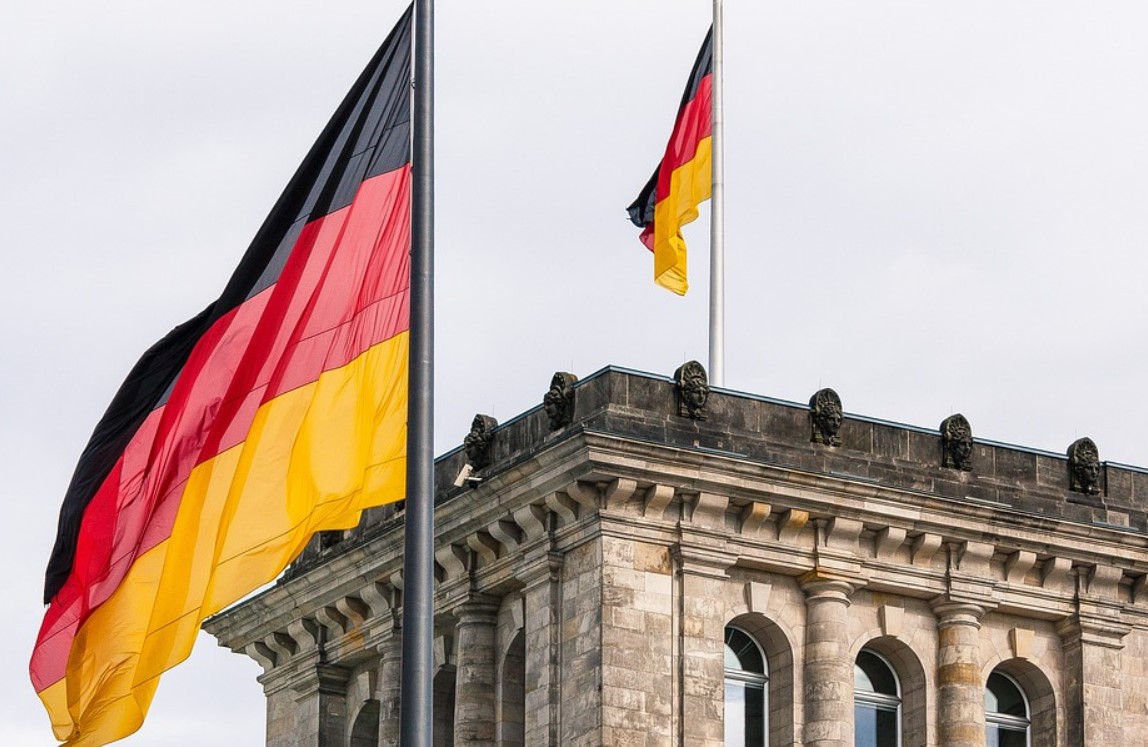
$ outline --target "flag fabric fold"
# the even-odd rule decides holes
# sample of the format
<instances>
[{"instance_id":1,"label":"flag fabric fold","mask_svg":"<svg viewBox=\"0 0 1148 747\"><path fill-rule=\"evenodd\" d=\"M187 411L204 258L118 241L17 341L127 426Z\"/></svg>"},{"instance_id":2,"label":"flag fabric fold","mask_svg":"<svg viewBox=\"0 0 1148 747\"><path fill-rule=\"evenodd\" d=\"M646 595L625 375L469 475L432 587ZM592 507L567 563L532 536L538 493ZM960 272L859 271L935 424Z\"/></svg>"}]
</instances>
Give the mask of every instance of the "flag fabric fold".
<instances>
[{"instance_id":1,"label":"flag fabric fold","mask_svg":"<svg viewBox=\"0 0 1148 747\"><path fill-rule=\"evenodd\" d=\"M30 677L49 713L56 738L76 747L97 747L133 733L142 724L160 674L188 657L202 620L275 578L317 531L352 528L365 508L401 499L405 489L410 268L410 85L412 13L409 8L339 107L261 227L218 300L149 349L129 374L85 448L65 497L45 583L46 614L31 658Z\"/></svg>"},{"instance_id":2,"label":"flag fabric fold","mask_svg":"<svg viewBox=\"0 0 1148 747\"><path fill-rule=\"evenodd\" d=\"M680 295L688 291L686 244L680 229L698 217L698 204L710 198L712 189L712 142L713 30L711 26L692 70L663 159L628 211L631 221L642 230L639 238L654 254L654 279L657 284Z\"/></svg>"}]
</instances>

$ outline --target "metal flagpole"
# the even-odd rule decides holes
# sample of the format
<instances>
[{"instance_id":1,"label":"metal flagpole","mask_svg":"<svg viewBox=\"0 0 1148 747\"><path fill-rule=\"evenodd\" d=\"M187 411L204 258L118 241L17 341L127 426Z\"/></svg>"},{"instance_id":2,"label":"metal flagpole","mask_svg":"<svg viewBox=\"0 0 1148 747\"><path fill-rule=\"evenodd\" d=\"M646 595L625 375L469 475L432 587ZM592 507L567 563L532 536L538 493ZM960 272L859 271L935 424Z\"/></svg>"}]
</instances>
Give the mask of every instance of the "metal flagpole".
<instances>
[{"instance_id":1,"label":"metal flagpole","mask_svg":"<svg viewBox=\"0 0 1148 747\"><path fill-rule=\"evenodd\" d=\"M412 219L408 450L402 614L401 743L404 747L432 747L433 699L433 575L434 518L433 467L433 222L434 214L433 191L433 80L433 0L415 0L414 93L412 171Z\"/></svg>"},{"instance_id":2,"label":"metal flagpole","mask_svg":"<svg viewBox=\"0 0 1148 747\"><path fill-rule=\"evenodd\" d=\"M714 0L713 7L712 157L711 227L710 276L709 345L709 381L716 386L724 386L724 143L723 120L723 23L722 0Z\"/></svg>"}]
</instances>

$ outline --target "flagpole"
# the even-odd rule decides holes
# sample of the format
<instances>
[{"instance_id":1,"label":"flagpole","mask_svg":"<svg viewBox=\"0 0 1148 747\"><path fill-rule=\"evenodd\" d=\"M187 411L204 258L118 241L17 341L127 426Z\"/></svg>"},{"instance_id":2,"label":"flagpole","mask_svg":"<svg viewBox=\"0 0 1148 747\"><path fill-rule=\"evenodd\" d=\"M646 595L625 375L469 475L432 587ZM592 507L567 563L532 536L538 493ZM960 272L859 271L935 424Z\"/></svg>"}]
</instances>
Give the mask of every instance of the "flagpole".
<instances>
[{"instance_id":1,"label":"flagpole","mask_svg":"<svg viewBox=\"0 0 1148 747\"><path fill-rule=\"evenodd\" d=\"M713 72L712 95L712 172L709 335L709 381L716 386L724 386L724 191L723 72L723 19L722 0L713 0Z\"/></svg>"},{"instance_id":2,"label":"flagpole","mask_svg":"<svg viewBox=\"0 0 1148 747\"><path fill-rule=\"evenodd\" d=\"M412 216L408 452L402 614L402 667L400 721L401 743L404 747L432 747L433 701L433 577L434 522L433 435L433 255L434 236L433 164L433 80L433 0L415 0L413 141L412 156Z\"/></svg>"}]
</instances>

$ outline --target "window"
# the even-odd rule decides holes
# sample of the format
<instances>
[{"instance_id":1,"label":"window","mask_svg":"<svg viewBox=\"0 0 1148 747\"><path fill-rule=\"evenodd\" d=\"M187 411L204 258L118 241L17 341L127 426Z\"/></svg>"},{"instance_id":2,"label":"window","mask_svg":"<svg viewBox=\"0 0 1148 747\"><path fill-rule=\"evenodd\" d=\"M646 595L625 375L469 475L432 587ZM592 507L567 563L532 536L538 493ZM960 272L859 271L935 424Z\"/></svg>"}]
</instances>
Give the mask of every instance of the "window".
<instances>
[{"instance_id":1,"label":"window","mask_svg":"<svg viewBox=\"0 0 1148 747\"><path fill-rule=\"evenodd\" d=\"M444 664L437 671L433 680L433 711L432 742L435 747L454 747L454 717L455 703L456 669L453 664Z\"/></svg>"},{"instance_id":2,"label":"window","mask_svg":"<svg viewBox=\"0 0 1148 747\"><path fill-rule=\"evenodd\" d=\"M496 705L496 734L498 747L523 747L525 743L525 664L526 652L524 631L519 629L509 646L503 659L498 684L498 699Z\"/></svg>"},{"instance_id":3,"label":"window","mask_svg":"<svg viewBox=\"0 0 1148 747\"><path fill-rule=\"evenodd\" d=\"M901 693L899 683L891 667L884 658L869 650L862 650L857 657L854 670L855 747L900 747L900 721Z\"/></svg>"},{"instance_id":4,"label":"window","mask_svg":"<svg viewBox=\"0 0 1148 747\"><path fill-rule=\"evenodd\" d=\"M724 707L725 743L726 747L766 747L766 687L768 679L764 656L758 644L747 634L737 628L727 627L725 631L724 663L725 669L725 703Z\"/></svg>"},{"instance_id":5,"label":"window","mask_svg":"<svg viewBox=\"0 0 1148 747\"><path fill-rule=\"evenodd\" d=\"M994 671L989 677L985 693L986 733L986 747L1028 747L1030 732L1030 712L1027 699L1017 683L1007 675Z\"/></svg>"},{"instance_id":6,"label":"window","mask_svg":"<svg viewBox=\"0 0 1148 747\"><path fill-rule=\"evenodd\" d=\"M367 700L361 708L353 723L350 740L350 747L378 747L379 741L381 703L377 700Z\"/></svg>"}]
</instances>

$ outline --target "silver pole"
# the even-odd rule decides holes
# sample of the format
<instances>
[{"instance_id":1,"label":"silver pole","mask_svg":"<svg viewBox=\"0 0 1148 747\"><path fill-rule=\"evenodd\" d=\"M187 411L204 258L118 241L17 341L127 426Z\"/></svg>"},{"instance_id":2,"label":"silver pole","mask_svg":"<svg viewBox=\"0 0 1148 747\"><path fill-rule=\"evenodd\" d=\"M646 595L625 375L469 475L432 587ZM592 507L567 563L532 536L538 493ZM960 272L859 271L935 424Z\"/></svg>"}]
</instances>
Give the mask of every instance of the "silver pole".
<instances>
[{"instance_id":1,"label":"silver pole","mask_svg":"<svg viewBox=\"0 0 1148 747\"><path fill-rule=\"evenodd\" d=\"M433 0L415 0L414 101L412 163L412 219L408 450L402 615L402 663L400 721L401 743L404 747L432 747L433 701L433 565L434 534L433 425L433 263L434 229Z\"/></svg>"},{"instance_id":2,"label":"silver pole","mask_svg":"<svg viewBox=\"0 0 1148 747\"><path fill-rule=\"evenodd\" d=\"M724 147L723 114L723 23L722 0L714 0L713 20L712 144L711 238L710 267L709 352L709 381L716 386L724 386Z\"/></svg>"}]
</instances>

